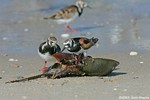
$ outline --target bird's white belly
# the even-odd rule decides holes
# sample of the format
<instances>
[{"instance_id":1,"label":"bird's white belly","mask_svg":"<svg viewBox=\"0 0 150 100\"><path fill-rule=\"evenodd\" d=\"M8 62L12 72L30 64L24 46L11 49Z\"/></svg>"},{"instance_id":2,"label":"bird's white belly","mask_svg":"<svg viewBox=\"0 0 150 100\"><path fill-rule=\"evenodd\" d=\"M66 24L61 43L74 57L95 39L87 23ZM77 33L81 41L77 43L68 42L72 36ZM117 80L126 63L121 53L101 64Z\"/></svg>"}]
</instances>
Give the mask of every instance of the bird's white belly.
<instances>
[{"instance_id":1,"label":"bird's white belly","mask_svg":"<svg viewBox=\"0 0 150 100\"><path fill-rule=\"evenodd\" d=\"M66 19L59 19L55 20L58 24L62 24L71 22L72 21L78 17L78 16L77 12L73 17Z\"/></svg>"},{"instance_id":2,"label":"bird's white belly","mask_svg":"<svg viewBox=\"0 0 150 100\"><path fill-rule=\"evenodd\" d=\"M43 54L38 51L39 56L45 60L46 61L50 61L48 60L52 59L51 55L48 53Z\"/></svg>"}]
</instances>

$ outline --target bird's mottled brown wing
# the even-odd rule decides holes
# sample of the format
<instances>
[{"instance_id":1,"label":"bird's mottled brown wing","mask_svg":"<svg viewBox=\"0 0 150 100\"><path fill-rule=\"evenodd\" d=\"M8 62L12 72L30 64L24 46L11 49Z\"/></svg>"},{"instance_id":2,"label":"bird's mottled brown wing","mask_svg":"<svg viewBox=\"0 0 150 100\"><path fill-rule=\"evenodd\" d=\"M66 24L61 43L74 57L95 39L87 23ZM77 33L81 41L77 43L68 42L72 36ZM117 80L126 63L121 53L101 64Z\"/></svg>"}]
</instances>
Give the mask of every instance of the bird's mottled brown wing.
<instances>
[{"instance_id":1,"label":"bird's mottled brown wing","mask_svg":"<svg viewBox=\"0 0 150 100\"><path fill-rule=\"evenodd\" d=\"M74 16L75 14L76 11L77 13L77 7L74 5L70 5L72 6L63 7L65 8L61 9L57 12L51 16L50 17L46 17L43 19L68 19Z\"/></svg>"}]
</instances>

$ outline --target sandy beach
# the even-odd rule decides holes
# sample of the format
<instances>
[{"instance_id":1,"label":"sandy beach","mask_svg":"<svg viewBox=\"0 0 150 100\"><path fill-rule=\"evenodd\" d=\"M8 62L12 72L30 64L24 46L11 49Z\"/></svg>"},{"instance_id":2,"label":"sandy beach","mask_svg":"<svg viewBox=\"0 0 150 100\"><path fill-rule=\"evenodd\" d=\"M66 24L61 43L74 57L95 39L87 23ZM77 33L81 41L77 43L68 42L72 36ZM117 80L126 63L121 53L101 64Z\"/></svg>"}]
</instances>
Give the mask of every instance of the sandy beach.
<instances>
[{"instance_id":1,"label":"sandy beach","mask_svg":"<svg viewBox=\"0 0 150 100\"><path fill-rule=\"evenodd\" d=\"M0 79L1 86L0 87L1 91L0 93L2 100L18 100L23 99L32 100L36 99L39 100L43 99L45 100L49 99L56 100L60 99L65 100L98 100L102 98L105 100L111 99L114 100L124 99L126 98L130 99L134 97L140 98L141 97L149 99L149 93L150 83L149 79L150 73L149 64L148 66L149 61L148 59L150 55L149 54L148 52L142 52L140 53L136 56L131 56L126 52L122 52L118 53L112 52L114 53L103 53L100 57L110 58L118 60L120 64L113 73L112 72L109 76L101 77L97 77L95 76L91 77L87 76L83 77L68 77L57 79L52 79L42 78L30 81L9 84L5 84L5 82L11 80L16 79L20 77L26 77L38 74L42 60L37 56L17 56L13 55L3 56L1 55L0 59L1 63L1 75L2 79ZM18 59L18 61L13 61L15 62L8 61L8 60L13 57L13 59Z\"/></svg>"},{"instance_id":2,"label":"sandy beach","mask_svg":"<svg viewBox=\"0 0 150 100\"><path fill-rule=\"evenodd\" d=\"M59 25L55 23L46 21L41 18L49 15L55 11L67 5L73 4L76 0L68 1L70 0L63 0L64 2L61 3L57 0L53 1L45 0L34 0L30 1L20 0L0 0L0 7L2 10L0 10L0 70L0 99L3 100L72 100L150 100L150 67L149 62L150 52L150 43L149 39L150 35L149 33L150 31L149 27L150 23L149 17L149 7L150 1L146 0L128 0L124 1L114 0L111 1L107 0L92 0L94 1L86 0L92 7L92 9L85 9L83 16L72 23L71 22L71 26L80 31L69 36L70 37L77 37L81 36L88 37L99 37L98 47L93 47L88 51L88 55L94 57L107 58L116 60L120 62L119 66L113 71L110 75L102 77L96 76L70 77L66 77L58 79L53 79L41 78L34 80L16 83L9 84L5 84L5 82L12 80L30 76L35 75L40 73L40 69L43 65L44 61L38 56L37 49L40 43L44 41L51 34L55 35L58 39L59 44L62 46L62 42L67 38L61 38L61 34L63 34L65 29L64 25ZM55 59L51 59L48 65L55 63Z\"/></svg>"}]
</instances>

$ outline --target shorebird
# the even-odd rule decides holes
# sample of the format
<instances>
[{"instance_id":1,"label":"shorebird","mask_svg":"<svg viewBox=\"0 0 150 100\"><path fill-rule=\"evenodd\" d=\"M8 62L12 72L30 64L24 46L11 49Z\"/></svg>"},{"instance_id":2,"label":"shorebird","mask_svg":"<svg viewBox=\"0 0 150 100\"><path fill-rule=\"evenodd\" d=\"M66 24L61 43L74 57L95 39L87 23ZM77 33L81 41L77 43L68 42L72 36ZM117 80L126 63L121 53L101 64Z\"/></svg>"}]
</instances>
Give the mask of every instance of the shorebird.
<instances>
[{"instance_id":1,"label":"shorebird","mask_svg":"<svg viewBox=\"0 0 150 100\"><path fill-rule=\"evenodd\" d=\"M85 57L86 55L86 51L96 44L98 40L98 38L95 38L93 37L89 39L84 37L79 37L77 38L71 38L66 40L63 44L64 46L62 50L63 52L66 48L69 52L72 52L78 54L82 54L82 52Z\"/></svg>"},{"instance_id":2,"label":"shorebird","mask_svg":"<svg viewBox=\"0 0 150 100\"><path fill-rule=\"evenodd\" d=\"M38 52L39 56L45 60L45 62L41 70L42 73L45 73L47 70L47 66L46 68L47 61L49 61L51 59L52 55L56 53L61 52L61 48L60 47L57 43L57 39L56 38L52 36L53 37L50 37L47 39L48 40L40 44L39 49L38 47Z\"/></svg>"},{"instance_id":3,"label":"shorebird","mask_svg":"<svg viewBox=\"0 0 150 100\"><path fill-rule=\"evenodd\" d=\"M80 17L82 15L83 11L83 9L87 7L90 8L90 6L88 6L86 2L80 0L75 2L77 3L74 5L67 6L61 9L52 15L48 17L44 17L44 19L51 19L55 21L59 24L61 24L65 23L66 25L66 32L69 30L71 30L72 34L73 33L76 31L70 27L69 24L71 22L78 17Z\"/></svg>"}]
</instances>

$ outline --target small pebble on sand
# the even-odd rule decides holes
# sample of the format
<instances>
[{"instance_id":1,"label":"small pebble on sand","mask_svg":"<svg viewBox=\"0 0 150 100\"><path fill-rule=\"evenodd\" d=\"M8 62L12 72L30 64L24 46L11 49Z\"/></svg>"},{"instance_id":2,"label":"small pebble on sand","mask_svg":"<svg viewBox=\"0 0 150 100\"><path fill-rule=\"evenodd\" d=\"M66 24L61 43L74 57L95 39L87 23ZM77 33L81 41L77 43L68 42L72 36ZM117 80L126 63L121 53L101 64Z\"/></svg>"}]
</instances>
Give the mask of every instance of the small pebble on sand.
<instances>
[{"instance_id":1,"label":"small pebble on sand","mask_svg":"<svg viewBox=\"0 0 150 100\"><path fill-rule=\"evenodd\" d=\"M127 89L122 90L125 91L127 91Z\"/></svg>"},{"instance_id":2,"label":"small pebble on sand","mask_svg":"<svg viewBox=\"0 0 150 100\"><path fill-rule=\"evenodd\" d=\"M17 79L23 79L25 77L21 76L17 76Z\"/></svg>"},{"instance_id":3,"label":"small pebble on sand","mask_svg":"<svg viewBox=\"0 0 150 100\"><path fill-rule=\"evenodd\" d=\"M135 76L137 77L133 77L133 79L138 79L140 77Z\"/></svg>"},{"instance_id":4,"label":"small pebble on sand","mask_svg":"<svg viewBox=\"0 0 150 100\"><path fill-rule=\"evenodd\" d=\"M3 78L1 77L0 77L1 80Z\"/></svg>"},{"instance_id":5,"label":"small pebble on sand","mask_svg":"<svg viewBox=\"0 0 150 100\"><path fill-rule=\"evenodd\" d=\"M4 69L2 72L3 73L5 73Z\"/></svg>"},{"instance_id":6,"label":"small pebble on sand","mask_svg":"<svg viewBox=\"0 0 150 100\"><path fill-rule=\"evenodd\" d=\"M18 61L18 59L9 58L11 59L7 60L13 62L14 61Z\"/></svg>"},{"instance_id":7,"label":"small pebble on sand","mask_svg":"<svg viewBox=\"0 0 150 100\"><path fill-rule=\"evenodd\" d=\"M131 51L129 55L132 56L138 55L138 52L132 51Z\"/></svg>"},{"instance_id":8,"label":"small pebble on sand","mask_svg":"<svg viewBox=\"0 0 150 100\"><path fill-rule=\"evenodd\" d=\"M141 61L140 64L143 64L145 62Z\"/></svg>"},{"instance_id":9,"label":"small pebble on sand","mask_svg":"<svg viewBox=\"0 0 150 100\"><path fill-rule=\"evenodd\" d=\"M22 96L22 99L27 99L27 97L26 96Z\"/></svg>"},{"instance_id":10,"label":"small pebble on sand","mask_svg":"<svg viewBox=\"0 0 150 100\"><path fill-rule=\"evenodd\" d=\"M112 89L115 91L118 89L116 88Z\"/></svg>"},{"instance_id":11,"label":"small pebble on sand","mask_svg":"<svg viewBox=\"0 0 150 100\"><path fill-rule=\"evenodd\" d=\"M27 32L30 30L27 28L25 28L24 31Z\"/></svg>"},{"instance_id":12,"label":"small pebble on sand","mask_svg":"<svg viewBox=\"0 0 150 100\"><path fill-rule=\"evenodd\" d=\"M17 64L10 64L10 66L16 68L20 68L21 66Z\"/></svg>"},{"instance_id":13,"label":"small pebble on sand","mask_svg":"<svg viewBox=\"0 0 150 100\"><path fill-rule=\"evenodd\" d=\"M9 40L8 39L7 37L3 37L4 42L5 40Z\"/></svg>"},{"instance_id":14,"label":"small pebble on sand","mask_svg":"<svg viewBox=\"0 0 150 100\"><path fill-rule=\"evenodd\" d=\"M75 95L75 98L79 97L77 96L79 95Z\"/></svg>"}]
</instances>

